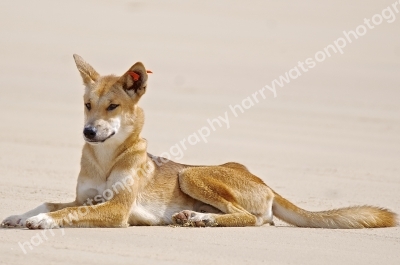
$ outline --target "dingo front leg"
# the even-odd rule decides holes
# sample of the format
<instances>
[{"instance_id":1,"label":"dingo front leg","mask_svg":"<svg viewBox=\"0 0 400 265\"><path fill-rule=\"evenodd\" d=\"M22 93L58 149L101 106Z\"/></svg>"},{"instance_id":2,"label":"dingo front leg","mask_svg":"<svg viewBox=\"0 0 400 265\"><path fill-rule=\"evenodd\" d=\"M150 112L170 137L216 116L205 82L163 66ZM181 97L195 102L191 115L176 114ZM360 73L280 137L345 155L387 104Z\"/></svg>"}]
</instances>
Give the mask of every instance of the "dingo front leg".
<instances>
[{"instance_id":1,"label":"dingo front leg","mask_svg":"<svg viewBox=\"0 0 400 265\"><path fill-rule=\"evenodd\" d=\"M75 206L77 202L72 202L68 203L44 203L36 208L23 214L19 215L13 215L8 217L2 221L1 226L5 228L16 228L25 227L26 223L26 220L31 217L40 214L59 210L68 207Z\"/></svg>"},{"instance_id":2,"label":"dingo front leg","mask_svg":"<svg viewBox=\"0 0 400 265\"><path fill-rule=\"evenodd\" d=\"M103 194L107 194L107 201L94 205L85 205L65 208L54 212L44 213L32 217L26 220L26 227L30 229L45 229L61 227L127 227L128 225L129 212L134 200L134 193L131 185L127 183L121 175L117 173L109 177L107 188Z\"/></svg>"},{"instance_id":3,"label":"dingo front leg","mask_svg":"<svg viewBox=\"0 0 400 265\"><path fill-rule=\"evenodd\" d=\"M129 215L130 203L131 200L129 195L123 195L119 194L109 201L99 204L90 206L70 207L54 212L40 214L26 220L26 227L30 229L47 229L61 227L126 227Z\"/></svg>"}]
</instances>

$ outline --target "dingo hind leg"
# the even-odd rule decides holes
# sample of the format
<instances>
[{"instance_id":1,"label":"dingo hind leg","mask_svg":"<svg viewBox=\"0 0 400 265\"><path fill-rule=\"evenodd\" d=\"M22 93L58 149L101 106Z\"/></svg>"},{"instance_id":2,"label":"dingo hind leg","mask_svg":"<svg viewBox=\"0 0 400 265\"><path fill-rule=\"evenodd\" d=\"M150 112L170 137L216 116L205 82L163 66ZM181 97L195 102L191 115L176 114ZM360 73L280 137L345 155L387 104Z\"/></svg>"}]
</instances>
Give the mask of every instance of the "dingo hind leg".
<instances>
[{"instance_id":1,"label":"dingo hind leg","mask_svg":"<svg viewBox=\"0 0 400 265\"><path fill-rule=\"evenodd\" d=\"M182 211L173 215L173 220L176 224L180 224L186 226L259 226L268 223L273 224L272 219L272 205L273 193L261 180L247 171L247 169L239 164L225 164L221 166L195 167L187 168L179 173L179 182L181 190L190 196L221 211L221 213L203 213L190 210Z\"/></svg>"}]
</instances>

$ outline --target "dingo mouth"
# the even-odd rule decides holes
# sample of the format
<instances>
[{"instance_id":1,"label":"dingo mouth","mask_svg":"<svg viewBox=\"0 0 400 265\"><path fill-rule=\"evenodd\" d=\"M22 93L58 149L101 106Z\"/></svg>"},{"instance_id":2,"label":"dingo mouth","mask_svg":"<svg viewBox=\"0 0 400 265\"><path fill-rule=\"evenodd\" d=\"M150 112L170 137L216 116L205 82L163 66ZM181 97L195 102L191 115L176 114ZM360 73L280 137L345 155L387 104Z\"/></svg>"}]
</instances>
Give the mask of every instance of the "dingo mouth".
<instances>
[{"instance_id":1,"label":"dingo mouth","mask_svg":"<svg viewBox=\"0 0 400 265\"><path fill-rule=\"evenodd\" d=\"M99 144L104 142L110 138L114 135L115 135L115 132L112 132L109 136L104 139L99 140L93 139L89 139L85 137L84 136L85 141L91 144Z\"/></svg>"}]
</instances>

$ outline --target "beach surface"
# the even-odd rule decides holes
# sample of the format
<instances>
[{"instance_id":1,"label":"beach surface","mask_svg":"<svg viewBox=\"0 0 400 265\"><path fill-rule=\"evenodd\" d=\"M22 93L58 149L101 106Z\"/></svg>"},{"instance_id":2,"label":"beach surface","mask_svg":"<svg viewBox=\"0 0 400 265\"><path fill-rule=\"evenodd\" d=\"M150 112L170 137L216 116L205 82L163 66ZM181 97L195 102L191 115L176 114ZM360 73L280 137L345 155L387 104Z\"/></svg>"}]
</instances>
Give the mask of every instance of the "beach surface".
<instances>
[{"instance_id":1,"label":"beach surface","mask_svg":"<svg viewBox=\"0 0 400 265\"><path fill-rule=\"evenodd\" d=\"M140 103L146 114L146 121L142 135L148 142L148 153L162 155L185 164L219 164L231 161L241 162L280 194L302 208L314 211L354 205L376 205L400 212L400 13L395 10L394 1L337 1L329 2L309 1L122 1L118 0L24 1L0 1L0 173L0 219L27 211L45 202L68 202L74 199L83 138L83 84L72 57L74 53L79 54L101 74L122 74L137 61L142 61L152 72L146 93ZM296 228L276 219L276 227L216 228L133 227L122 229L61 229L46 231L19 229L0 229L0 264L309 264L400 264L400 228L349 230L336 230Z\"/></svg>"}]
</instances>

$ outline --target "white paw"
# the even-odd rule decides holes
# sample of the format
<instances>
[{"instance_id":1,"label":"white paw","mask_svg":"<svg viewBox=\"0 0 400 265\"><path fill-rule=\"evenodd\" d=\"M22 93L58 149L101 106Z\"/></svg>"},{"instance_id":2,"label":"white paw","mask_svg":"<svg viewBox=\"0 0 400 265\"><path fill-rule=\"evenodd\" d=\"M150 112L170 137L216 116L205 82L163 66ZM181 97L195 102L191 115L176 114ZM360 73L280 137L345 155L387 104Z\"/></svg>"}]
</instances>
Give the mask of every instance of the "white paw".
<instances>
[{"instance_id":1,"label":"white paw","mask_svg":"<svg viewBox=\"0 0 400 265\"><path fill-rule=\"evenodd\" d=\"M1 227L8 228L12 228L25 227L25 223L27 218L23 215L13 215L8 217L1 222Z\"/></svg>"},{"instance_id":2,"label":"white paw","mask_svg":"<svg viewBox=\"0 0 400 265\"><path fill-rule=\"evenodd\" d=\"M47 213L41 213L26 220L26 227L30 229L47 229L58 228L58 226L54 221L54 219L50 217Z\"/></svg>"},{"instance_id":3,"label":"white paw","mask_svg":"<svg viewBox=\"0 0 400 265\"><path fill-rule=\"evenodd\" d=\"M215 221L209 214L205 213L200 213L193 211L187 210L186 210L176 213L172 216L173 223L176 224L184 226L204 227L207 226L216 226L218 225Z\"/></svg>"}]
</instances>

